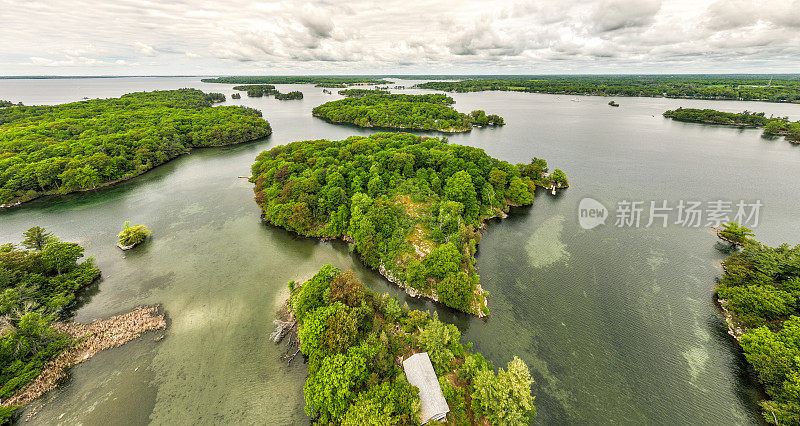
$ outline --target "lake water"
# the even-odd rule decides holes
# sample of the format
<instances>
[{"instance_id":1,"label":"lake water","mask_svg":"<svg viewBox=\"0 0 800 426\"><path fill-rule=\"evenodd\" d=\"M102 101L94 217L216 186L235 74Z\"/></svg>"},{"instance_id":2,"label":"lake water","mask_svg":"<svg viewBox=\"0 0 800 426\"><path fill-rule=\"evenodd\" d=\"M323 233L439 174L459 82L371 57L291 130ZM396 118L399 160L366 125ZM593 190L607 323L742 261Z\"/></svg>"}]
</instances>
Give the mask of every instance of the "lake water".
<instances>
[{"instance_id":1,"label":"lake water","mask_svg":"<svg viewBox=\"0 0 800 426\"><path fill-rule=\"evenodd\" d=\"M311 116L311 108L336 97L310 85L277 85L281 91L303 90L303 101L278 101L272 98L230 100L231 85L204 84L197 78L121 78L66 80L0 80L0 98L27 104L52 104L97 97L112 97L133 91L189 87L226 93L229 103L260 108L275 132L268 139L233 147L197 150L126 183L94 192L40 200L0 213L0 241L19 241L22 231L39 224L67 240L80 242L96 260L104 276L84 294L74 319L87 322L127 311L140 304L162 303L170 318L167 338L157 343L149 336L101 354L73 369L66 384L25 408L32 424L200 424L223 423L268 424L309 423L303 412L302 387L306 372L301 361L288 368L278 359L284 349L269 342L275 310L287 295L286 282L307 279L325 263L352 270L372 288L398 295L416 309L438 309L441 319L455 323L476 348L499 367L518 354L534 374L538 424L758 424L761 392L713 303L713 288L723 258L710 227L614 227L617 201L665 201L762 200L756 237L769 244L800 243L797 184L800 180L800 147L780 139L766 140L756 131L674 122L660 116L664 110L684 106L739 111L747 109L800 119L800 105L617 97L621 108L608 107L608 98L496 92L454 94L457 109L466 112L478 108L504 116L507 126L449 136L450 142L482 147L490 155L512 162L528 162L534 155L567 172L572 187L555 197L540 191L532 208L516 209L508 219L490 223L476 257L483 288L490 292L491 317L484 321L405 296L376 273L364 268L343 243L321 243L263 224L245 175L259 151L297 140L343 138L372 131L329 124ZM150 226L154 238L125 254L113 245L124 219ZM578 203L586 196L602 202L611 212L605 226L585 231L578 224Z\"/></svg>"}]
</instances>

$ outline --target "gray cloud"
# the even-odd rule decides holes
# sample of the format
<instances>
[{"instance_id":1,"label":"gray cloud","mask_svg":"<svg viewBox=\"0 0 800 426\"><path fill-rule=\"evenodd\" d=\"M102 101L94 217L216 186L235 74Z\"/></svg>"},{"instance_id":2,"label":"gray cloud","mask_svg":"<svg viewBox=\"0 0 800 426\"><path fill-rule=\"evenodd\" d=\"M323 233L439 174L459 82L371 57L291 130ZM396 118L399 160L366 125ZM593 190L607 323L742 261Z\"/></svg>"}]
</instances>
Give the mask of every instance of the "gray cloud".
<instances>
[{"instance_id":1,"label":"gray cloud","mask_svg":"<svg viewBox=\"0 0 800 426\"><path fill-rule=\"evenodd\" d=\"M316 2L236 0L213 2L202 0L159 1L153 0L88 0L30 1L0 0L4 21L0 29L0 72L7 74L122 74L250 73L378 73L382 72L447 73L632 72L779 72L796 71L800 54L800 0L720 0L711 4L687 0L523 0L492 3L470 0L400 0L335 2L322 0Z\"/></svg>"}]
</instances>

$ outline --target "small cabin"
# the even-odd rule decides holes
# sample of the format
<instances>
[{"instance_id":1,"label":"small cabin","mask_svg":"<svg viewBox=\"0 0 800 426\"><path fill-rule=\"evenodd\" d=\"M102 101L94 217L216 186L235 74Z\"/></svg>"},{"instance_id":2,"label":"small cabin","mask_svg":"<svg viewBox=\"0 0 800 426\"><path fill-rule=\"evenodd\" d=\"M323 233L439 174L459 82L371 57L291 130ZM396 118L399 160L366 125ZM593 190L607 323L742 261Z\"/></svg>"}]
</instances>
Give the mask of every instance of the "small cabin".
<instances>
[{"instance_id":1,"label":"small cabin","mask_svg":"<svg viewBox=\"0 0 800 426\"><path fill-rule=\"evenodd\" d=\"M438 380L427 352L421 352L413 355L403 361L403 367L409 383L418 388L421 404L420 417L420 421L423 425L432 420L438 421L444 419L449 411L449 407L442 393Z\"/></svg>"}]
</instances>

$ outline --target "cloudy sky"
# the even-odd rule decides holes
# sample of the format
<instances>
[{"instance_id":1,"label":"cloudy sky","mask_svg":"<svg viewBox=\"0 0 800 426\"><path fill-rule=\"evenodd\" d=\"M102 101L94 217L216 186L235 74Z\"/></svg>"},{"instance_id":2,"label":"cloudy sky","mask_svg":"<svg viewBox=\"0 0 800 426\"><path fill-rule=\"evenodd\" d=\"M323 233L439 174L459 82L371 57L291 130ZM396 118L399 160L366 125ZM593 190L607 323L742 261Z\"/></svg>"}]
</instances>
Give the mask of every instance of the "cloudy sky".
<instances>
[{"instance_id":1,"label":"cloudy sky","mask_svg":"<svg viewBox=\"0 0 800 426\"><path fill-rule=\"evenodd\" d=\"M755 72L762 73L800 72L800 0L536 0L530 1L414 0L292 1L212 0L0 0L0 75L347 74L458 74L627 73Z\"/></svg>"}]
</instances>

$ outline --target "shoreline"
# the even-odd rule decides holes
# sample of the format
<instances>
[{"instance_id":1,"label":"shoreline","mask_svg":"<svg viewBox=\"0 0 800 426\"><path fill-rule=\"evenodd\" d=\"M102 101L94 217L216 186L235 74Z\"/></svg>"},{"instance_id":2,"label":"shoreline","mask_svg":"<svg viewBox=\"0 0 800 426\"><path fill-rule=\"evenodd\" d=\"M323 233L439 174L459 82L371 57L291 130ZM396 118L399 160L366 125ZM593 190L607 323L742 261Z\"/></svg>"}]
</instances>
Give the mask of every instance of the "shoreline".
<instances>
[{"instance_id":1,"label":"shoreline","mask_svg":"<svg viewBox=\"0 0 800 426\"><path fill-rule=\"evenodd\" d=\"M62 194L55 190L44 192L34 198L29 199L22 201L18 198L4 204L0 204L0 210L13 208L35 200L47 197L53 197L64 196L77 193L82 193L110 187L119 183L126 182L134 179L186 155L190 154L194 149L216 148L239 145L254 142L270 136L273 132L271 131L266 135L255 139L234 143L218 145L191 147L185 152L178 155L135 175L125 178L104 182L93 188L81 189Z\"/></svg>"},{"instance_id":2,"label":"shoreline","mask_svg":"<svg viewBox=\"0 0 800 426\"><path fill-rule=\"evenodd\" d=\"M439 132L449 134L462 133L466 133L470 132L476 126L472 126L468 129L447 130L441 129L429 129L402 127L388 127L372 125L366 126L361 126L349 121L335 121L321 115L312 113L312 116L323 120L332 124L341 124L354 126L358 128L377 129L381 130L402 131L408 130L412 131L429 132Z\"/></svg>"},{"instance_id":3,"label":"shoreline","mask_svg":"<svg viewBox=\"0 0 800 426\"><path fill-rule=\"evenodd\" d=\"M54 323L55 330L67 334L78 342L57 356L46 364L40 374L32 381L0 404L4 407L22 406L29 403L57 387L59 383L67 374L68 369L89 359L99 352L108 349L115 348L140 337L146 332L156 330L163 330L167 328L166 314L162 312L159 304L152 306L140 306L129 312L93 322L89 324L72 323ZM160 335L156 340L162 340L165 335Z\"/></svg>"}]
</instances>

